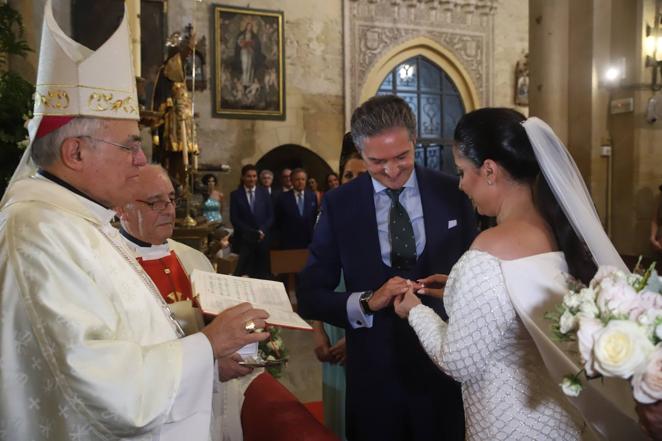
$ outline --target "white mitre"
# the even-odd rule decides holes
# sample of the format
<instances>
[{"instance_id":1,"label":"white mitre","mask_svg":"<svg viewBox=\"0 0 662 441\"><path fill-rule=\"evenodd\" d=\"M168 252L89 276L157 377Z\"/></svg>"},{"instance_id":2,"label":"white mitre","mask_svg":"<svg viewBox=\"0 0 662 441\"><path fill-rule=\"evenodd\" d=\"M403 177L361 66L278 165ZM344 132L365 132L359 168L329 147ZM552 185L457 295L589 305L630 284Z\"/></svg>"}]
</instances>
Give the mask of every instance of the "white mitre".
<instances>
[{"instance_id":1,"label":"white mitre","mask_svg":"<svg viewBox=\"0 0 662 441\"><path fill-rule=\"evenodd\" d=\"M107 41L95 51L76 42L63 32L53 17L51 0L45 4L38 68L33 117L28 124L30 142L12 178L11 183L34 174L36 167L30 157L31 145L34 140L63 125L72 117L80 116L115 119L139 120L139 112L136 86L130 47L130 39L126 9L121 24Z\"/></svg>"}]
</instances>

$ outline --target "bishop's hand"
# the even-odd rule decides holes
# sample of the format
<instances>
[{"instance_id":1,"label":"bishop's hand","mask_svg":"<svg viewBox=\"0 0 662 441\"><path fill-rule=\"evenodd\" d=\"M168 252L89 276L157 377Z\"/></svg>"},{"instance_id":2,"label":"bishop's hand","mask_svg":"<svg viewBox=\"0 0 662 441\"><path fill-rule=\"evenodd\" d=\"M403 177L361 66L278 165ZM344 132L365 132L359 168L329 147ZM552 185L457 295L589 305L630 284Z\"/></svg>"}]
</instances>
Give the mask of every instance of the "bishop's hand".
<instances>
[{"instance_id":1,"label":"bishop's hand","mask_svg":"<svg viewBox=\"0 0 662 441\"><path fill-rule=\"evenodd\" d=\"M234 353L242 347L248 344L260 341L265 340L270 336L269 332L252 332L253 329L264 329L266 324L265 321L269 315L266 311L259 309L254 309L250 303L242 303L231 308L225 310L215 317L213 321L201 331L210 341L215 359L225 357Z\"/></svg>"}]
</instances>

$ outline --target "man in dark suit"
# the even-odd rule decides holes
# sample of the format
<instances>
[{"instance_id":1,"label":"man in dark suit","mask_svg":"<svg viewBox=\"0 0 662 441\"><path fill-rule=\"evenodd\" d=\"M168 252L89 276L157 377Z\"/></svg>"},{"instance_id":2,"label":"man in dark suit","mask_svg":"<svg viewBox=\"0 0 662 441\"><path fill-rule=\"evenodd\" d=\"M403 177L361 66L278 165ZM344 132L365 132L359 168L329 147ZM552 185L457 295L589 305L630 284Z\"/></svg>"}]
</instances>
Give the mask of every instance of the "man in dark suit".
<instances>
[{"instance_id":1,"label":"man in dark suit","mask_svg":"<svg viewBox=\"0 0 662 441\"><path fill-rule=\"evenodd\" d=\"M309 250L309 261L300 275L299 296L299 313L306 318L321 320L347 329L347 364L346 433L350 441L464 440L464 422L460 386L440 371L427 356L407 321L399 319L393 311L392 300L406 291L409 283L436 273L448 274L452 266L471 243L476 233L473 210L467 198L460 192L455 178L427 169L414 166L415 118L406 101L394 96L380 96L372 98L356 109L352 117L351 132L369 172L325 195L320 215ZM446 319L442 300L424 295L421 300ZM342 272L347 292L334 292Z\"/></svg>"},{"instance_id":2,"label":"man in dark suit","mask_svg":"<svg viewBox=\"0 0 662 441\"><path fill-rule=\"evenodd\" d=\"M277 230L281 249L298 249L307 248L311 241L318 209L316 195L310 190L306 188L307 174L303 169L297 168L290 173L293 189L287 192L281 193L276 203L275 214L275 226Z\"/></svg>"},{"instance_id":3,"label":"man in dark suit","mask_svg":"<svg viewBox=\"0 0 662 441\"><path fill-rule=\"evenodd\" d=\"M269 249L268 243L270 230L273 223L273 207L267 189L257 185L257 171L254 165L250 164L242 167L242 185L230 194L230 218L234 229L233 238L233 247L239 255L235 275L245 275L258 278L270 278Z\"/></svg>"}]
</instances>

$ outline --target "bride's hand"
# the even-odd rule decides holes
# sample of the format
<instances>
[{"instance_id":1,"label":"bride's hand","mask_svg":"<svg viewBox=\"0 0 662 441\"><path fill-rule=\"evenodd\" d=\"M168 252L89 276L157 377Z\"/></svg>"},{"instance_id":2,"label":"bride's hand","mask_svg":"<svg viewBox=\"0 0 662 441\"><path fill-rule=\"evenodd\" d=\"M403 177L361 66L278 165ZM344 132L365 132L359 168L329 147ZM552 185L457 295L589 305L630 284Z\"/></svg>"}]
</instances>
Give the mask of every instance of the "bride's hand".
<instances>
[{"instance_id":1,"label":"bride's hand","mask_svg":"<svg viewBox=\"0 0 662 441\"><path fill-rule=\"evenodd\" d=\"M402 295L394 298L394 308L397 315L402 318L407 318L411 309L417 305L421 304L421 300L414 294L412 288L411 288Z\"/></svg>"},{"instance_id":2,"label":"bride's hand","mask_svg":"<svg viewBox=\"0 0 662 441\"><path fill-rule=\"evenodd\" d=\"M419 279L416 281L418 289L415 290L416 294L422 295L426 295L432 297L438 298L442 298L444 294L444 290L445 286L448 276L443 274L434 274L425 278Z\"/></svg>"}]
</instances>

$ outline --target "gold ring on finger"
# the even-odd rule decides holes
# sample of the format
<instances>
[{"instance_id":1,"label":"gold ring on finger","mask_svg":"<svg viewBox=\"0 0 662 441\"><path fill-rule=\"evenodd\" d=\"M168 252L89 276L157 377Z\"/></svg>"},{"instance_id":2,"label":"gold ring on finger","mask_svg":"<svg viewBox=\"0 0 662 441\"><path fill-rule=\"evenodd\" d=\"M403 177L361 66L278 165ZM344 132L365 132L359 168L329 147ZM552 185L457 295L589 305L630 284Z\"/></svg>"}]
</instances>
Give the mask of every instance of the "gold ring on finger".
<instances>
[{"instance_id":1,"label":"gold ring on finger","mask_svg":"<svg viewBox=\"0 0 662 441\"><path fill-rule=\"evenodd\" d=\"M246 322L244 328L246 332L251 333L255 331L256 329L256 325L254 321L252 320L250 320Z\"/></svg>"}]
</instances>

